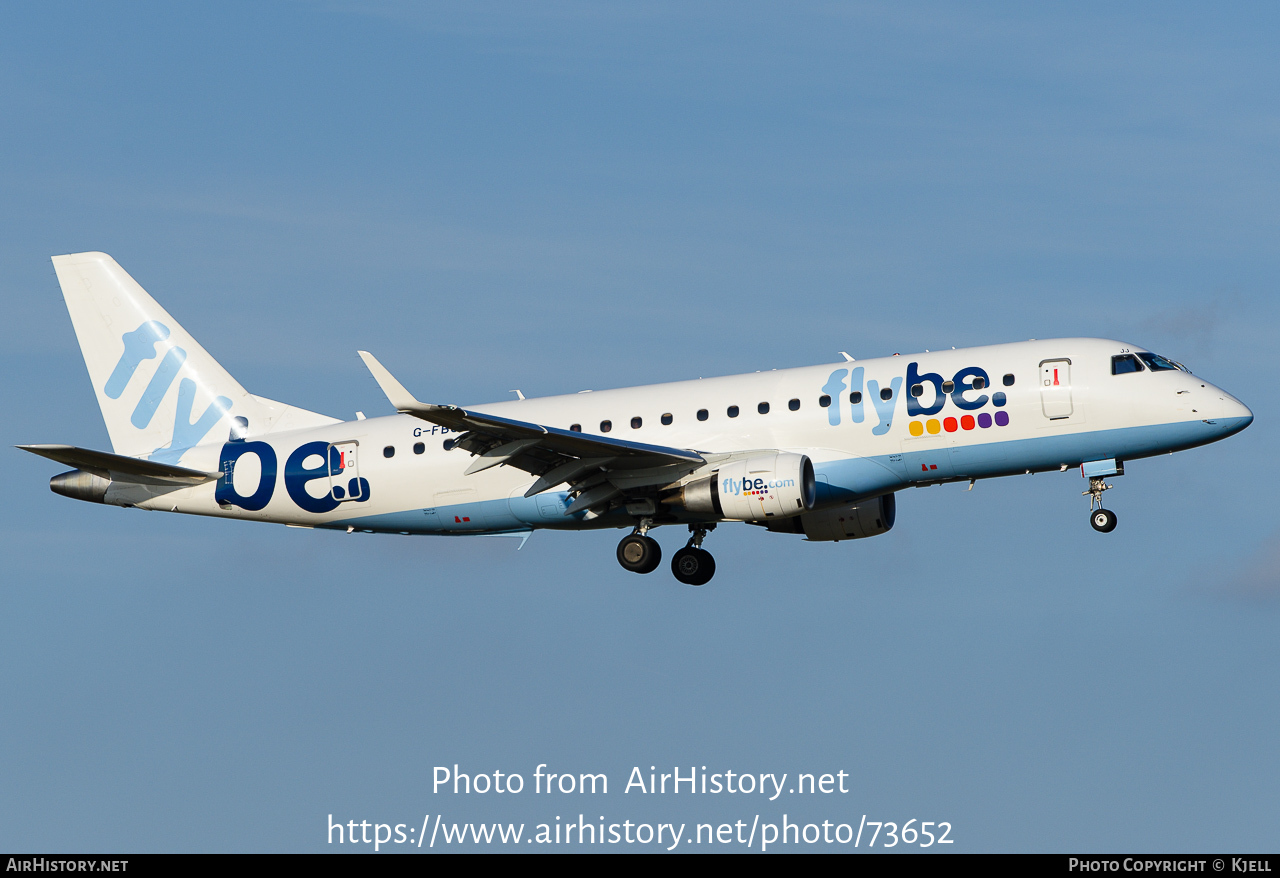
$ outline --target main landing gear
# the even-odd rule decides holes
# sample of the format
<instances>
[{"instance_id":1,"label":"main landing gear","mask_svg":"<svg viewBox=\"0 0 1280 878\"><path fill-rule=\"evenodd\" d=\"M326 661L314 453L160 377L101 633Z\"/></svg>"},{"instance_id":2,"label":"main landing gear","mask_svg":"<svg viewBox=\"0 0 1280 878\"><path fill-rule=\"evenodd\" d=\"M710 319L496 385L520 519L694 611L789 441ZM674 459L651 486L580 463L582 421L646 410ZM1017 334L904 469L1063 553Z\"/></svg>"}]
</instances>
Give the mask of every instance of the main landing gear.
<instances>
[{"instance_id":1,"label":"main landing gear","mask_svg":"<svg viewBox=\"0 0 1280 878\"><path fill-rule=\"evenodd\" d=\"M690 525L691 536L686 546L677 552L673 557L671 567L675 578L682 583L694 586L700 586L710 581L715 572L715 562L713 556L701 547L702 542L713 525L703 526Z\"/></svg>"},{"instance_id":2,"label":"main landing gear","mask_svg":"<svg viewBox=\"0 0 1280 878\"><path fill-rule=\"evenodd\" d=\"M695 586L703 585L713 577L715 570L714 557L700 546L707 534L715 525L690 525L691 536L686 546L675 553L671 565L674 576L682 583ZM625 569L638 573L649 573L656 569L661 561L661 549L657 541L646 534L652 527L652 519L644 519L634 531L619 542L616 554L619 562Z\"/></svg>"},{"instance_id":3,"label":"main landing gear","mask_svg":"<svg viewBox=\"0 0 1280 878\"><path fill-rule=\"evenodd\" d=\"M1102 501L1101 496L1104 491L1112 488L1114 486L1105 483L1103 477L1091 477L1089 489L1082 494L1090 497L1090 524L1097 532L1108 533L1114 530L1117 525L1117 517L1115 513L1102 507Z\"/></svg>"}]
</instances>

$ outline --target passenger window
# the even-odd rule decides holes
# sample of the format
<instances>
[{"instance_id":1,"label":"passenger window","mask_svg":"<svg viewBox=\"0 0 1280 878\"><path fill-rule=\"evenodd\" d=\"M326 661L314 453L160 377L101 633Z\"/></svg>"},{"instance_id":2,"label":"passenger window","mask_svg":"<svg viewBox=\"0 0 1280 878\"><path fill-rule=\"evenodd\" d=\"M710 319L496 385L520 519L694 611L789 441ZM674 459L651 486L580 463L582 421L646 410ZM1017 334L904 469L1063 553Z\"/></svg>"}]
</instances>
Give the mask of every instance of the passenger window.
<instances>
[{"instance_id":1,"label":"passenger window","mask_svg":"<svg viewBox=\"0 0 1280 878\"><path fill-rule=\"evenodd\" d=\"M942 391L945 395L954 392L955 387L954 382L950 380L945 380L942 385Z\"/></svg>"},{"instance_id":2,"label":"passenger window","mask_svg":"<svg viewBox=\"0 0 1280 878\"><path fill-rule=\"evenodd\" d=\"M391 458L395 455L395 450L394 446L386 446L383 450L384 458Z\"/></svg>"},{"instance_id":3,"label":"passenger window","mask_svg":"<svg viewBox=\"0 0 1280 878\"><path fill-rule=\"evenodd\" d=\"M730 406L727 410L727 414L729 418L734 418L738 417L739 413L739 407L735 406Z\"/></svg>"},{"instance_id":4,"label":"passenger window","mask_svg":"<svg viewBox=\"0 0 1280 878\"><path fill-rule=\"evenodd\" d=\"M862 393L859 391L854 391L849 394L849 399L850 403L855 404L860 404L862 400Z\"/></svg>"},{"instance_id":5,"label":"passenger window","mask_svg":"<svg viewBox=\"0 0 1280 878\"><path fill-rule=\"evenodd\" d=\"M639 429L642 425L642 417L633 417L630 423L632 429Z\"/></svg>"},{"instance_id":6,"label":"passenger window","mask_svg":"<svg viewBox=\"0 0 1280 878\"><path fill-rule=\"evenodd\" d=\"M697 413L697 419L700 421L706 421L709 416L708 410L704 409L700 409Z\"/></svg>"},{"instance_id":7,"label":"passenger window","mask_svg":"<svg viewBox=\"0 0 1280 878\"><path fill-rule=\"evenodd\" d=\"M829 407L831 404L831 396L823 394L819 399L819 403L820 407Z\"/></svg>"},{"instance_id":8,"label":"passenger window","mask_svg":"<svg viewBox=\"0 0 1280 878\"><path fill-rule=\"evenodd\" d=\"M800 399L791 399L788 404L789 409L792 411L798 411L800 408Z\"/></svg>"},{"instance_id":9,"label":"passenger window","mask_svg":"<svg viewBox=\"0 0 1280 878\"><path fill-rule=\"evenodd\" d=\"M980 390L985 388L986 384L985 379L979 376L974 378L972 382L972 387L976 390Z\"/></svg>"},{"instance_id":10,"label":"passenger window","mask_svg":"<svg viewBox=\"0 0 1280 878\"><path fill-rule=\"evenodd\" d=\"M414 444L413 448L413 452L418 455L425 453L425 443L419 442Z\"/></svg>"},{"instance_id":11,"label":"passenger window","mask_svg":"<svg viewBox=\"0 0 1280 878\"><path fill-rule=\"evenodd\" d=\"M1015 382L1015 377L1012 373L1008 373L1003 376L1003 386L1013 386Z\"/></svg>"},{"instance_id":12,"label":"passenger window","mask_svg":"<svg viewBox=\"0 0 1280 878\"><path fill-rule=\"evenodd\" d=\"M569 430L573 432L582 432L582 428L580 424L570 424Z\"/></svg>"},{"instance_id":13,"label":"passenger window","mask_svg":"<svg viewBox=\"0 0 1280 878\"><path fill-rule=\"evenodd\" d=\"M880 396L882 400L887 401L892 398L893 392L890 387L886 387L880 390Z\"/></svg>"},{"instance_id":14,"label":"passenger window","mask_svg":"<svg viewBox=\"0 0 1280 878\"><path fill-rule=\"evenodd\" d=\"M455 446L455 441L452 439L447 439L443 441L442 446L445 451L451 451Z\"/></svg>"},{"instance_id":15,"label":"passenger window","mask_svg":"<svg viewBox=\"0 0 1280 878\"><path fill-rule=\"evenodd\" d=\"M664 413L661 417L661 423L664 425L668 425L672 424L673 420L673 415L670 413Z\"/></svg>"},{"instance_id":16,"label":"passenger window","mask_svg":"<svg viewBox=\"0 0 1280 878\"><path fill-rule=\"evenodd\" d=\"M1116 355L1112 357L1112 374L1116 375L1143 371L1143 367L1138 358L1131 354Z\"/></svg>"},{"instance_id":17,"label":"passenger window","mask_svg":"<svg viewBox=\"0 0 1280 878\"><path fill-rule=\"evenodd\" d=\"M910 389L910 393L912 397L917 398L921 397L923 394L923 384L913 384Z\"/></svg>"},{"instance_id":18,"label":"passenger window","mask_svg":"<svg viewBox=\"0 0 1280 878\"><path fill-rule=\"evenodd\" d=\"M610 420L603 420L600 424L600 432L605 433L610 432L612 428L612 424Z\"/></svg>"},{"instance_id":19,"label":"passenger window","mask_svg":"<svg viewBox=\"0 0 1280 878\"><path fill-rule=\"evenodd\" d=\"M767 414L770 410L770 404L767 402L762 402L758 404L758 412L761 414Z\"/></svg>"}]
</instances>

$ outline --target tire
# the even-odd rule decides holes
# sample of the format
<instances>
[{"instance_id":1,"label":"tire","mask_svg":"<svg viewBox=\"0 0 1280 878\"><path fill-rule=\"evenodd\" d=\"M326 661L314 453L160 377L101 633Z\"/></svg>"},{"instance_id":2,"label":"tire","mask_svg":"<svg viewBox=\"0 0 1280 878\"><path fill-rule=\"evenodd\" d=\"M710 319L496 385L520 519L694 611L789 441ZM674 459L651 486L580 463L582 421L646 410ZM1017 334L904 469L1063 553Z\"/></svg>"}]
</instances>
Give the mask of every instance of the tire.
<instances>
[{"instance_id":1,"label":"tire","mask_svg":"<svg viewBox=\"0 0 1280 878\"><path fill-rule=\"evenodd\" d=\"M661 562L661 547L653 538L632 534L624 538L618 545L616 554L619 562L623 568L636 573L644 574L649 573L656 569Z\"/></svg>"},{"instance_id":2,"label":"tire","mask_svg":"<svg viewBox=\"0 0 1280 878\"><path fill-rule=\"evenodd\" d=\"M1101 533L1108 533L1114 530L1117 525L1117 517L1115 513L1109 510L1099 508L1091 513L1090 520L1091 526L1097 531Z\"/></svg>"},{"instance_id":3,"label":"tire","mask_svg":"<svg viewBox=\"0 0 1280 878\"><path fill-rule=\"evenodd\" d=\"M677 552L673 557L671 566L673 574L677 580L687 585L700 586L709 581L715 574L715 562L713 556L708 552L699 548L686 547Z\"/></svg>"}]
</instances>

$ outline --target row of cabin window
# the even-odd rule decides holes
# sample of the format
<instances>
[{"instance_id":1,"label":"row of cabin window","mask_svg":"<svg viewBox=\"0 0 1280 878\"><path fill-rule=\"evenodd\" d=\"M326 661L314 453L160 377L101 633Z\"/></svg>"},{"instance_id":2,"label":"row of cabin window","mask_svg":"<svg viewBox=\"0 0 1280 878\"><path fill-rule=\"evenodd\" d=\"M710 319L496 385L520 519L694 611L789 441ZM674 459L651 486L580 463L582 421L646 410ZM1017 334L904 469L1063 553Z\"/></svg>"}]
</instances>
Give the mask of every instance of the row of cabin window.
<instances>
[{"instance_id":1,"label":"row of cabin window","mask_svg":"<svg viewBox=\"0 0 1280 878\"><path fill-rule=\"evenodd\" d=\"M422 442L418 442L413 445L413 453L419 455L423 454L425 451L425 444ZM383 448L383 454L385 458L392 458L395 454L395 447L390 445Z\"/></svg>"},{"instance_id":2,"label":"row of cabin window","mask_svg":"<svg viewBox=\"0 0 1280 878\"><path fill-rule=\"evenodd\" d=\"M955 389L954 381L948 380L942 382L942 392L945 394L951 394ZM979 390L986 388L986 381L981 377L975 377L972 382L972 389ZM923 395L923 384L916 384L911 386L910 391L912 396L918 398ZM1011 373L1003 375L1003 386L1013 386L1015 382L1015 376ZM882 398L889 399L887 398L882 391Z\"/></svg>"},{"instance_id":3,"label":"row of cabin window","mask_svg":"<svg viewBox=\"0 0 1280 878\"><path fill-rule=\"evenodd\" d=\"M862 402L862 394L859 390L849 393L849 402L856 405ZM727 407L726 414L728 418L737 418L740 413L739 407L735 405ZM602 420L599 428L601 433L611 432L613 426L611 420ZM829 395L824 394L817 399L820 407L830 407L832 400ZM794 398L788 401L788 410L797 412L801 406L800 399ZM770 412L770 402L760 402L757 406L758 413L763 415ZM887 387L880 390L881 399L887 401L893 397L893 390ZM709 417L709 410L700 408L695 415L699 421L706 421ZM662 425L671 425L674 419L672 413L664 413L660 418ZM630 424L632 429L640 429L644 420L638 416L631 419ZM923 392L923 385L913 385L911 389L912 396L919 397ZM943 392L949 394L955 389L952 381L944 381ZM985 381L979 377L974 379L973 389L981 389L985 387ZM1005 386L1012 386L1014 382L1014 375L1006 374L1003 380ZM582 432L582 424L572 424L569 429L575 432Z\"/></svg>"}]
</instances>

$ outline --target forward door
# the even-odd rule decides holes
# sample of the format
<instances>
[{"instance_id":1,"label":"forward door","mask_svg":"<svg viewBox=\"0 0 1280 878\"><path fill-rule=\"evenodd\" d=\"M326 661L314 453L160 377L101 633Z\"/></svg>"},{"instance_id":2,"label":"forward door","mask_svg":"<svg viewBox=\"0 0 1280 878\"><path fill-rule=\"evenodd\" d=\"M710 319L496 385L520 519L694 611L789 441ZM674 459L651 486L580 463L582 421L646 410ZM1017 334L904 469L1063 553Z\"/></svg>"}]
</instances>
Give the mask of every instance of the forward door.
<instances>
[{"instance_id":1,"label":"forward door","mask_svg":"<svg viewBox=\"0 0 1280 878\"><path fill-rule=\"evenodd\" d=\"M1071 363L1069 359L1044 360L1040 366L1040 388L1043 413L1046 418L1053 420L1069 418L1073 412L1070 371Z\"/></svg>"}]
</instances>

